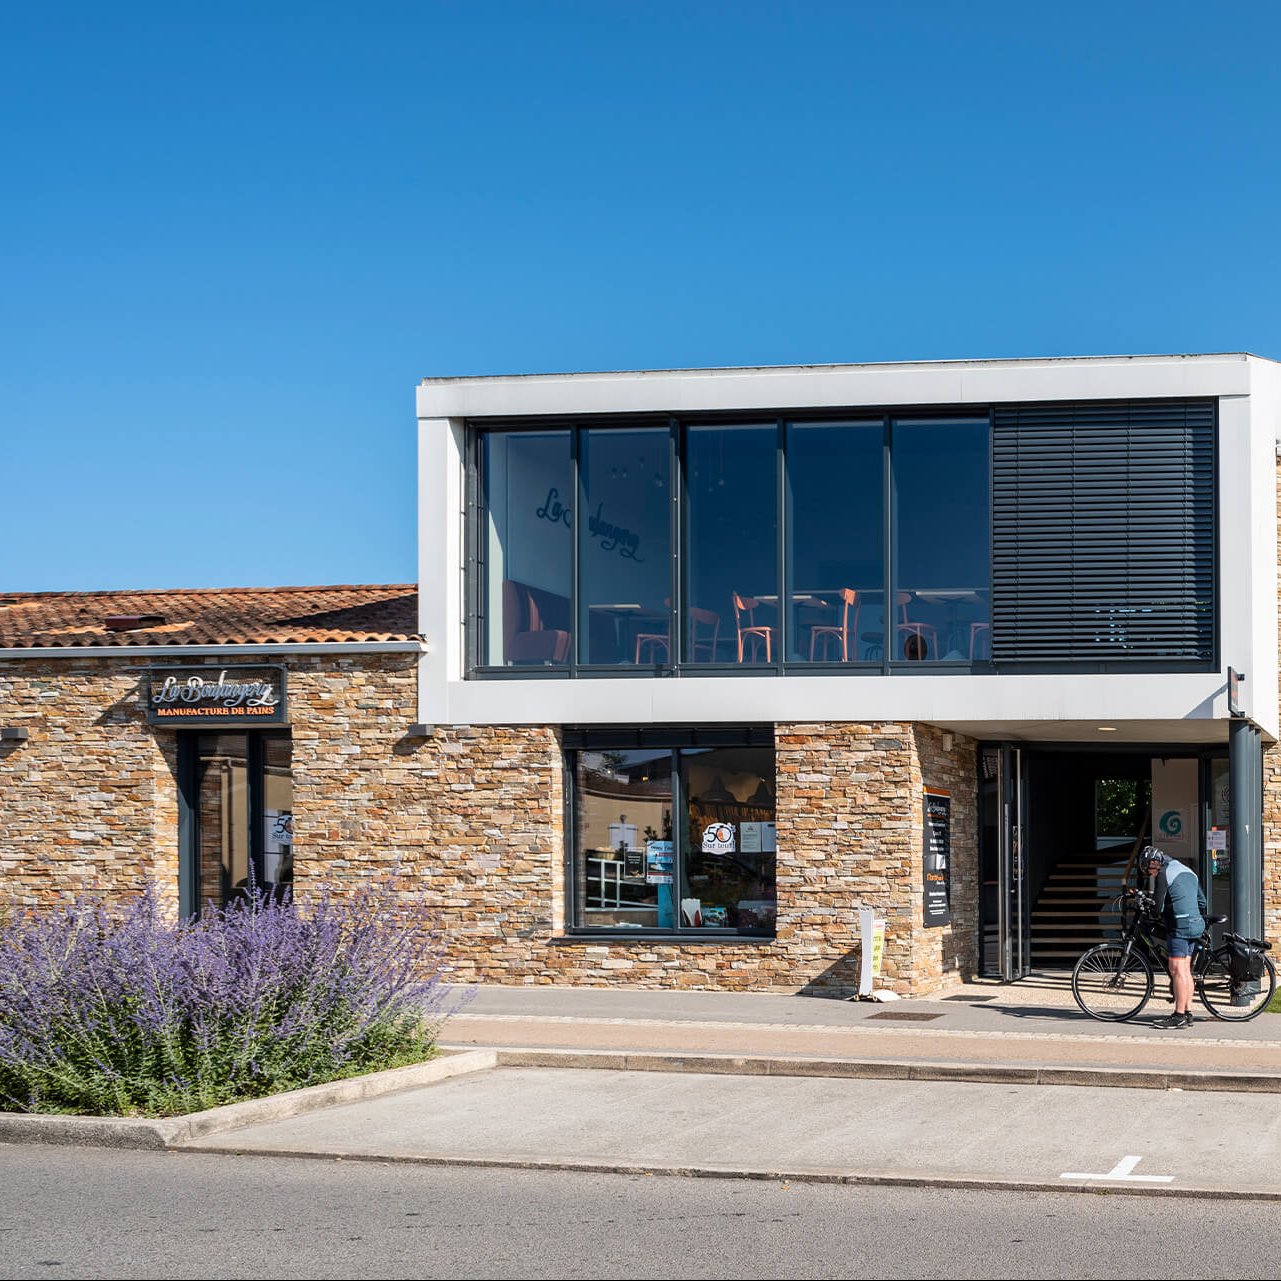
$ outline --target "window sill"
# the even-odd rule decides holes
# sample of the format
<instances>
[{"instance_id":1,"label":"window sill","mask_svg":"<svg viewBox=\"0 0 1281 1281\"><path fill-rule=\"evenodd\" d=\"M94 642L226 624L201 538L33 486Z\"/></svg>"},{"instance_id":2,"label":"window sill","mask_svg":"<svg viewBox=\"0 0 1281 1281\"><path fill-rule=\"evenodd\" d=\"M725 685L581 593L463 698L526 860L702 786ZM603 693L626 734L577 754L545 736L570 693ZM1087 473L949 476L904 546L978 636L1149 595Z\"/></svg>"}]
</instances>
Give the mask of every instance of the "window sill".
<instances>
[{"instance_id":1,"label":"window sill","mask_svg":"<svg viewBox=\"0 0 1281 1281\"><path fill-rule=\"evenodd\" d=\"M725 932L710 933L678 932L625 931L577 933L554 936L547 941L554 946L568 946L606 943L610 944L635 943L651 946L660 943L676 944L717 945L773 945L777 939L777 935L745 934Z\"/></svg>"}]
</instances>

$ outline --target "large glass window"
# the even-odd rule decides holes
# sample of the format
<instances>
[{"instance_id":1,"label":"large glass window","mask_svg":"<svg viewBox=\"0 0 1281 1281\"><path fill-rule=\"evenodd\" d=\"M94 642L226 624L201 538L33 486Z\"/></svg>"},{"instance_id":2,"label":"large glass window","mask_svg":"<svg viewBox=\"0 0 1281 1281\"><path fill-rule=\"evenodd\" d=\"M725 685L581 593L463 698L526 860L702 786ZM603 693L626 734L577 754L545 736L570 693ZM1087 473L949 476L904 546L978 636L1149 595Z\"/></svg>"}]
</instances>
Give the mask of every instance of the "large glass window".
<instances>
[{"instance_id":1,"label":"large glass window","mask_svg":"<svg viewBox=\"0 0 1281 1281\"><path fill-rule=\"evenodd\" d=\"M581 518L578 523L578 594L580 662L587 665L670 664L674 658L671 640L670 433L664 428L638 430L601 428L581 431L579 471L582 487Z\"/></svg>"},{"instance_id":2,"label":"large glass window","mask_svg":"<svg viewBox=\"0 0 1281 1281\"><path fill-rule=\"evenodd\" d=\"M184 736L181 750L193 756L194 799L189 830L196 854L184 863L197 881L189 893L184 886L183 900L194 907L224 904L255 887L272 894L284 893L293 881L293 810L290 735L284 734L208 733Z\"/></svg>"},{"instance_id":3,"label":"large glass window","mask_svg":"<svg viewBox=\"0 0 1281 1281\"><path fill-rule=\"evenodd\" d=\"M758 744L747 746L669 746L585 749L570 753L574 798L571 924L574 928L773 935L776 915L775 757L773 748Z\"/></svg>"},{"instance_id":4,"label":"large glass window","mask_svg":"<svg viewBox=\"0 0 1281 1281\"><path fill-rule=\"evenodd\" d=\"M683 656L686 663L766 664L780 662L777 520L777 428L773 423L760 426L698 426L688 429L686 452L685 610Z\"/></svg>"},{"instance_id":5,"label":"large glass window","mask_svg":"<svg viewBox=\"0 0 1281 1281\"><path fill-rule=\"evenodd\" d=\"M894 583L890 625L886 629L891 660L970 662L988 657L990 629L990 500L989 427L986 420L894 422L892 448L895 506L893 516Z\"/></svg>"},{"instance_id":6,"label":"large glass window","mask_svg":"<svg viewBox=\"0 0 1281 1281\"><path fill-rule=\"evenodd\" d=\"M481 624L481 662L492 665L559 666L569 662L572 637L571 588L572 571L573 477L569 431L547 432L487 432L482 439L482 461L484 528L482 536L483 586L477 606Z\"/></svg>"},{"instance_id":7,"label":"large glass window","mask_svg":"<svg viewBox=\"0 0 1281 1281\"><path fill-rule=\"evenodd\" d=\"M879 419L870 423L789 424L787 433L788 508L786 545L790 604L789 661L843 663L884 658L884 423Z\"/></svg>"},{"instance_id":8,"label":"large glass window","mask_svg":"<svg viewBox=\"0 0 1281 1281\"><path fill-rule=\"evenodd\" d=\"M480 432L477 453L479 511L470 532L477 571L470 584L471 654L476 667L575 675L608 671L635 674L718 668L723 672L831 667L911 670L911 664L985 664L991 660L990 418L898 418L734 424L636 419L550 429L497 429Z\"/></svg>"}]
</instances>

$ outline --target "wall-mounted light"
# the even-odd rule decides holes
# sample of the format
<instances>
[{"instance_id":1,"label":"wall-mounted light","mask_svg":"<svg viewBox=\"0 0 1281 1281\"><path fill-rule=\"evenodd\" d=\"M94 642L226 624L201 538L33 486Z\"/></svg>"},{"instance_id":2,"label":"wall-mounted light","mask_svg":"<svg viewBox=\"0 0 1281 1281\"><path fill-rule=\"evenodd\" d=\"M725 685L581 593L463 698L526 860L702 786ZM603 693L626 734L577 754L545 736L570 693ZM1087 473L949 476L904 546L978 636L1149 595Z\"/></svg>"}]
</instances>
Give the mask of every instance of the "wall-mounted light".
<instances>
[{"instance_id":1,"label":"wall-mounted light","mask_svg":"<svg viewBox=\"0 0 1281 1281\"><path fill-rule=\"evenodd\" d=\"M13 742L25 741L29 739L29 730L24 727L0 727L0 741Z\"/></svg>"},{"instance_id":2,"label":"wall-mounted light","mask_svg":"<svg viewBox=\"0 0 1281 1281\"><path fill-rule=\"evenodd\" d=\"M954 735L948 731L944 731L942 735L942 749L946 752L950 752L954 745Z\"/></svg>"},{"instance_id":3,"label":"wall-mounted light","mask_svg":"<svg viewBox=\"0 0 1281 1281\"><path fill-rule=\"evenodd\" d=\"M433 736L436 728L434 725L425 723L413 723L408 728L406 732L406 737L413 739L426 739Z\"/></svg>"}]
</instances>

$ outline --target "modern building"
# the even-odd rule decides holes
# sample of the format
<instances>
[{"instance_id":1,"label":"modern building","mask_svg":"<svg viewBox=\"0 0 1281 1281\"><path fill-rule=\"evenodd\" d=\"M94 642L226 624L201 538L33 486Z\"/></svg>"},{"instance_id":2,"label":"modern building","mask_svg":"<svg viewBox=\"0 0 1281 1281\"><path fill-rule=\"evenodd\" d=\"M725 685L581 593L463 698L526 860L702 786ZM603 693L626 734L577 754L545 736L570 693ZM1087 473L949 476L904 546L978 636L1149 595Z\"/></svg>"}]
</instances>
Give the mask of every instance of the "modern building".
<instances>
[{"instance_id":1,"label":"modern building","mask_svg":"<svg viewBox=\"0 0 1281 1281\"><path fill-rule=\"evenodd\" d=\"M393 868L437 907L454 976L489 981L846 992L859 981L861 908L886 922L880 984L918 995L973 973L1009 978L1072 959L1107 925L1106 908L1137 844L1148 837L1197 869L1216 908L1245 930L1275 933L1280 918L1281 754L1278 743L1278 436L1281 431L1281 366L1246 354L671 371L427 380L418 388L421 580L418 586L0 596L0 888L27 904L79 890L132 892L149 877L183 910L232 896L246 883L351 885Z\"/></svg>"},{"instance_id":2,"label":"modern building","mask_svg":"<svg viewBox=\"0 0 1281 1281\"><path fill-rule=\"evenodd\" d=\"M861 908L886 919L885 971L901 991L920 992L970 971L1012 978L1079 953L1144 834L1199 870L1215 908L1249 931L1277 923L1277 445L1281 424L1281 368L1247 354L630 372L425 380L419 390L421 583L419 720L537 756L556 802L535 845L549 856L519 870L538 909L522 922L512 978L752 988L850 986ZM499 796L492 846L506 862L504 810L529 802L532 780L517 770Z\"/></svg>"}]
</instances>

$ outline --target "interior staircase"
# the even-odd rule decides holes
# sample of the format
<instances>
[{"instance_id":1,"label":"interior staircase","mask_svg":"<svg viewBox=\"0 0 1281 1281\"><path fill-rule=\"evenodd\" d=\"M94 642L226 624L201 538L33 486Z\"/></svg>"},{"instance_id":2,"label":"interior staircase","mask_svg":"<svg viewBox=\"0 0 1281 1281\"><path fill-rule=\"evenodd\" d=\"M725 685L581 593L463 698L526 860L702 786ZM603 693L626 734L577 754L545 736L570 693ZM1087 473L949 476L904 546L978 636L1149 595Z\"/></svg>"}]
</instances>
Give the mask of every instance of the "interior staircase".
<instances>
[{"instance_id":1,"label":"interior staircase","mask_svg":"<svg viewBox=\"0 0 1281 1281\"><path fill-rule=\"evenodd\" d=\"M1114 849L1087 853L1062 859L1050 874L1032 908L1031 919L1030 959L1033 969L1071 967L1088 947L1118 935L1121 928L1121 917L1112 902L1122 890L1130 851Z\"/></svg>"}]
</instances>

